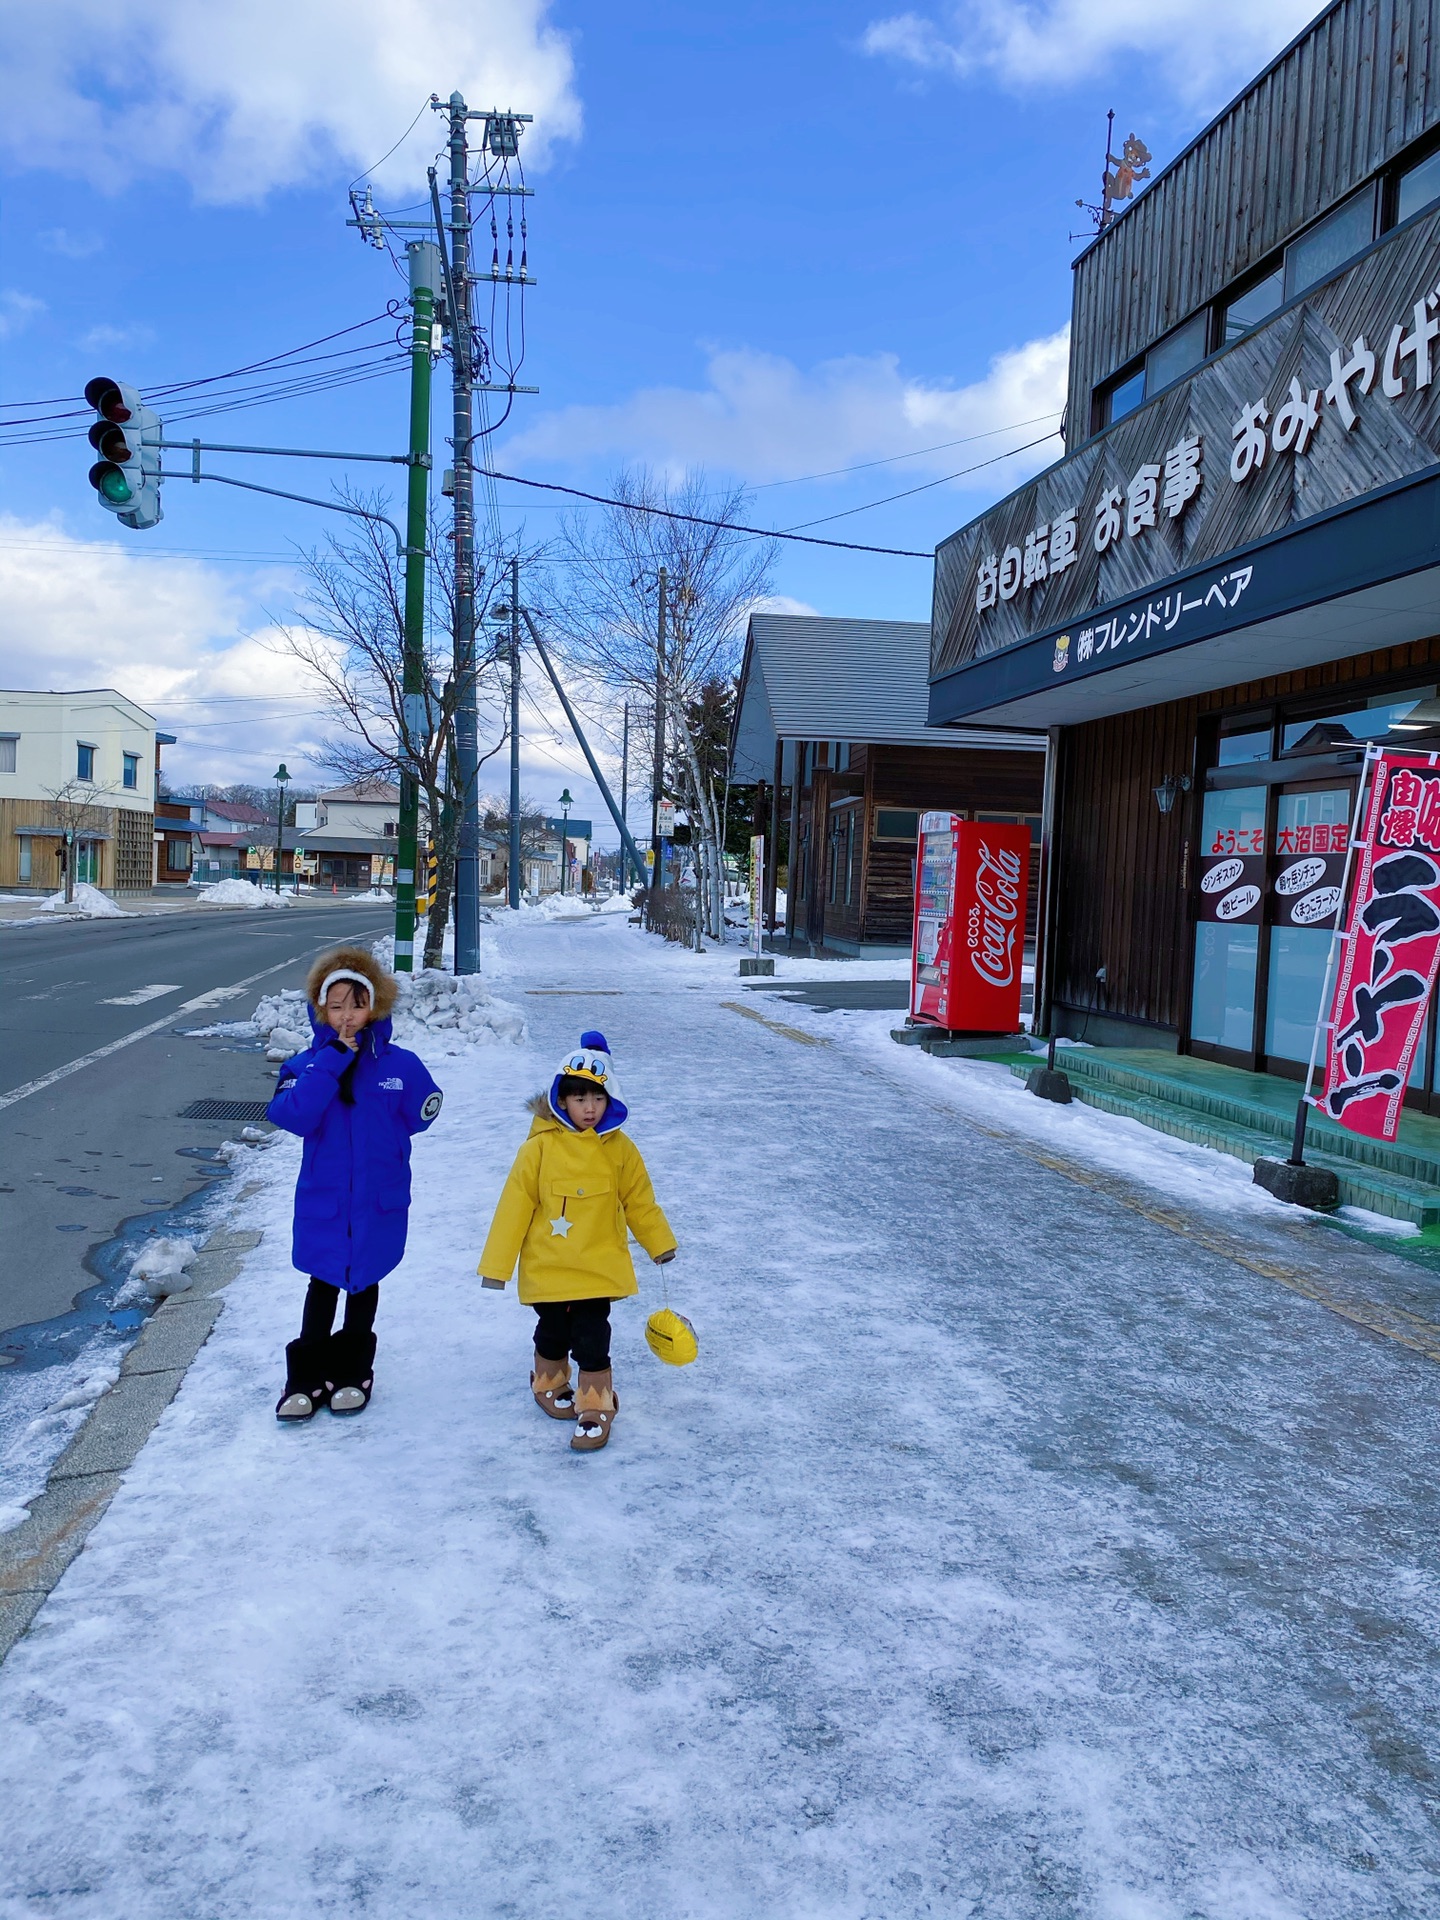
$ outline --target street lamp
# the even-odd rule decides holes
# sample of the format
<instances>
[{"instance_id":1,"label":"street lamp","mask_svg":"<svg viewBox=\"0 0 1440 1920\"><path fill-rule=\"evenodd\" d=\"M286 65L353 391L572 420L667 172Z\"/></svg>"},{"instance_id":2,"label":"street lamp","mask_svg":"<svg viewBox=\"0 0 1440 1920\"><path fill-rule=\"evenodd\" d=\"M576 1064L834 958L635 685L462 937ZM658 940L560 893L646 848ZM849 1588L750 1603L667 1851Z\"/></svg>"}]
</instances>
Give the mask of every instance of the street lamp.
<instances>
[{"instance_id":1,"label":"street lamp","mask_svg":"<svg viewBox=\"0 0 1440 1920\"><path fill-rule=\"evenodd\" d=\"M281 891L281 874L283 843L283 827L285 804L285 785L292 779L283 761L279 765L273 779L278 791L275 890L278 896Z\"/></svg>"},{"instance_id":2,"label":"street lamp","mask_svg":"<svg viewBox=\"0 0 1440 1920\"><path fill-rule=\"evenodd\" d=\"M568 815L571 808L575 803L567 787L558 798L562 808L561 894L567 891L568 847Z\"/></svg>"}]
</instances>

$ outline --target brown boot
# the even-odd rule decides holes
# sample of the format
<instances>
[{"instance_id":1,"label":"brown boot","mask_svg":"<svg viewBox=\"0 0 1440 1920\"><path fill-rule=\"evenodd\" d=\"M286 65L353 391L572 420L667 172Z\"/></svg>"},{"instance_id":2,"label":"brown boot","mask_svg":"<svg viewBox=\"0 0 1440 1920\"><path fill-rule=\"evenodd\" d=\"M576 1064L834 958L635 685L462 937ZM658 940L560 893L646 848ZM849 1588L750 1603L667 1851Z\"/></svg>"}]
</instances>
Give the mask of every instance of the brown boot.
<instances>
[{"instance_id":1,"label":"brown boot","mask_svg":"<svg viewBox=\"0 0 1440 1920\"><path fill-rule=\"evenodd\" d=\"M613 1390L611 1368L596 1372L581 1371L575 1402L577 1426L570 1443L573 1450L584 1451L599 1450L607 1444L613 1419L618 1411L618 1397Z\"/></svg>"},{"instance_id":2,"label":"brown boot","mask_svg":"<svg viewBox=\"0 0 1440 1920\"><path fill-rule=\"evenodd\" d=\"M530 1376L532 1392L537 1405L550 1417L560 1420L573 1420L576 1416L575 1398L572 1390L569 1360L552 1361L536 1352L534 1369Z\"/></svg>"}]
</instances>

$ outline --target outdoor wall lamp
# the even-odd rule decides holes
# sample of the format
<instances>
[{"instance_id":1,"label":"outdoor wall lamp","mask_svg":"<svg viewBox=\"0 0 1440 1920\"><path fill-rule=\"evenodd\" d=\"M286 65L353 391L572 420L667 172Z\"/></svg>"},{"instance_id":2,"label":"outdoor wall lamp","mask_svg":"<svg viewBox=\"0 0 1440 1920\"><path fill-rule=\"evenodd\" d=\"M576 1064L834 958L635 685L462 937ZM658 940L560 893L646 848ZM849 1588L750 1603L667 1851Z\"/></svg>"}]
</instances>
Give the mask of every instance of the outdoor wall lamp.
<instances>
[{"instance_id":1,"label":"outdoor wall lamp","mask_svg":"<svg viewBox=\"0 0 1440 1920\"><path fill-rule=\"evenodd\" d=\"M1172 811L1178 794L1191 791L1192 781L1188 775L1167 775L1163 781L1152 790L1161 815L1169 815Z\"/></svg>"}]
</instances>

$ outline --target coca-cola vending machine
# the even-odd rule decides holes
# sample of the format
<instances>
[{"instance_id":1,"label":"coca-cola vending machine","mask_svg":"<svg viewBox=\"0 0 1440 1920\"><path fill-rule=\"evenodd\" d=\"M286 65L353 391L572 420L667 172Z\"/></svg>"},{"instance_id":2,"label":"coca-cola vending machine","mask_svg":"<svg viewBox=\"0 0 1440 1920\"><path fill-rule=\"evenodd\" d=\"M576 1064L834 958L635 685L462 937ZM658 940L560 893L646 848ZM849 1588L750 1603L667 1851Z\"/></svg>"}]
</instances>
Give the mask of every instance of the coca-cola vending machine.
<instances>
[{"instance_id":1,"label":"coca-cola vending machine","mask_svg":"<svg viewBox=\"0 0 1440 1920\"><path fill-rule=\"evenodd\" d=\"M1026 825L968 821L948 812L923 813L919 826L912 961L911 1020L960 1033L1011 1033L1019 1027L1030 838Z\"/></svg>"}]
</instances>

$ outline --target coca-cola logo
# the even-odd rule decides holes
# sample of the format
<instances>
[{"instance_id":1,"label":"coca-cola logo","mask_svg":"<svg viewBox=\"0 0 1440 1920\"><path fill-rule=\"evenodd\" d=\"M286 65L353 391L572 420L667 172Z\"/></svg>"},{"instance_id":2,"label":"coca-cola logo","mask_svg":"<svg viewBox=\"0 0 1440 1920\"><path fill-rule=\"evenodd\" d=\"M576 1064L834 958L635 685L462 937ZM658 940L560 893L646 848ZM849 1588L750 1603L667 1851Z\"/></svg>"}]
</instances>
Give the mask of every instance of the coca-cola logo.
<instances>
[{"instance_id":1,"label":"coca-cola logo","mask_svg":"<svg viewBox=\"0 0 1440 1920\"><path fill-rule=\"evenodd\" d=\"M1021 897L1021 856L1017 852L1003 848L993 852L986 842L980 841L974 887L976 906L970 917L969 942L972 965L984 981L997 988L1011 985L1015 976L1015 961Z\"/></svg>"}]
</instances>

